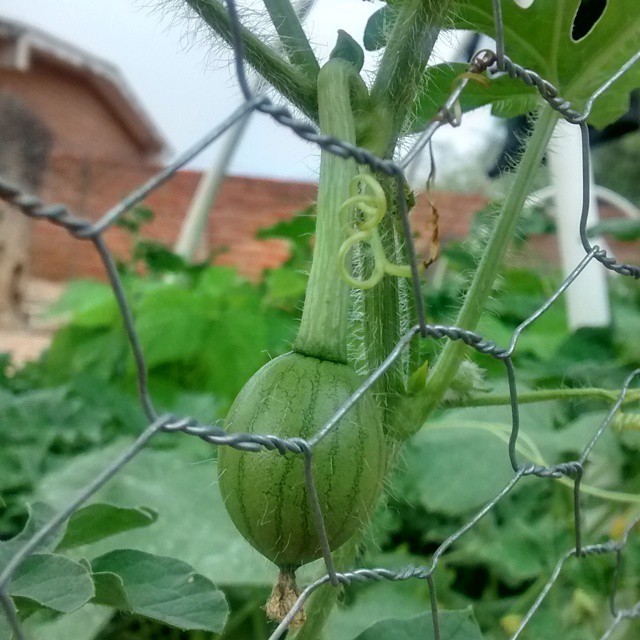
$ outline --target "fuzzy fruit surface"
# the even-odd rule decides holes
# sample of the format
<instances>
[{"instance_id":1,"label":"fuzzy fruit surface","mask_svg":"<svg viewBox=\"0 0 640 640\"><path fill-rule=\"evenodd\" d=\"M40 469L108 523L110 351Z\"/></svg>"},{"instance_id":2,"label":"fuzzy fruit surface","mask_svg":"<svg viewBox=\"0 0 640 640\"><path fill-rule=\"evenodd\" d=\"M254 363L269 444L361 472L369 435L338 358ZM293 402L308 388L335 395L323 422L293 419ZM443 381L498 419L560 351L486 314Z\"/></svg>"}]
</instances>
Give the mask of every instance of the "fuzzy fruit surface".
<instances>
[{"instance_id":1,"label":"fuzzy fruit surface","mask_svg":"<svg viewBox=\"0 0 640 640\"><path fill-rule=\"evenodd\" d=\"M249 543L266 557L281 567L296 567L321 557L321 548L307 494L303 455L291 453L280 455L276 451L243 452L227 446L219 450L218 467L220 487L227 510L236 527ZM231 433L271 434L284 438L298 437L309 438L319 431L357 388L362 381L349 366L290 352L273 360L260 369L245 385L236 399L227 417L226 428ZM386 461L386 450L380 413L372 395L365 394L326 437L313 448L313 464L314 478L331 549L339 547L369 520L381 490Z\"/></svg>"}]
</instances>

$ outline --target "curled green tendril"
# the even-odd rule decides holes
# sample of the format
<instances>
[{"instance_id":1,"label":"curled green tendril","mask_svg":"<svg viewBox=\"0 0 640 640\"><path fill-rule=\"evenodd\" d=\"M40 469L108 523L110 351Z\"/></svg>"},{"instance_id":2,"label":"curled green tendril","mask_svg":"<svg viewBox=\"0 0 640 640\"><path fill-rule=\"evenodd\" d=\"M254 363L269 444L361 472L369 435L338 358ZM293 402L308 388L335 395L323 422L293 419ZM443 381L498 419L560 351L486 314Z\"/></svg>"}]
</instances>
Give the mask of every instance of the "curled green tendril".
<instances>
[{"instance_id":1,"label":"curled green tendril","mask_svg":"<svg viewBox=\"0 0 640 640\"><path fill-rule=\"evenodd\" d=\"M387 209L386 195L380 184L370 174L360 174L352 179L349 188L350 196L343 204L340 209L340 215L342 223L348 230L350 234L356 233L356 229L351 226L351 214L354 210L364 215L364 220L355 220L355 226L362 231L372 230L382 221Z\"/></svg>"},{"instance_id":2,"label":"curled green tendril","mask_svg":"<svg viewBox=\"0 0 640 640\"><path fill-rule=\"evenodd\" d=\"M353 178L350 184L350 196L340 208L340 217L350 236L341 245L338 256L341 276L354 288L363 289L372 289L386 274L396 277L411 278L411 270L409 265L399 265L389 261L384 251L378 228L387 211L387 201L383 188L377 180L369 174L361 174ZM349 256L351 249L361 243L365 243L370 246L374 261L373 271L368 278L355 278L351 273Z\"/></svg>"}]
</instances>

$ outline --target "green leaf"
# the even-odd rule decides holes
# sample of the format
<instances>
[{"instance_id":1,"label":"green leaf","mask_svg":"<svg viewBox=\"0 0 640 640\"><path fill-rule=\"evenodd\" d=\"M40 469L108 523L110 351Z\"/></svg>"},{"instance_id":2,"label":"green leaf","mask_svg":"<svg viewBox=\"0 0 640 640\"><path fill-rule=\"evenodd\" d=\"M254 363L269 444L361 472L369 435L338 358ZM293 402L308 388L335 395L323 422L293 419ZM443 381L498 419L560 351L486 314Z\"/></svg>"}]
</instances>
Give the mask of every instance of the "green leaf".
<instances>
[{"instance_id":1,"label":"green leaf","mask_svg":"<svg viewBox=\"0 0 640 640\"><path fill-rule=\"evenodd\" d=\"M334 609L327 623L326 632L326 638L340 638L340 640L351 640L368 628L375 622L394 617L399 618L411 617L423 613L429 597L426 582L408 580L399 582L383 582L367 584L350 591L350 596L354 599L348 606L342 605ZM351 595L354 590L356 595ZM396 567L401 565L394 563Z\"/></svg>"},{"instance_id":2,"label":"green leaf","mask_svg":"<svg viewBox=\"0 0 640 640\"><path fill-rule=\"evenodd\" d=\"M131 611L131 606L128 595L125 589L123 580L120 576L114 573L105 571L99 572L92 572L95 589L95 595L92 601L95 604L108 606L123 611Z\"/></svg>"},{"instance_id":3,"label":"green leaf","mask_svg":"<svg viewBox=\"0 0 640 640\"><path fill-rule=\"evenodd\" d=\"M128 611L184 629L199 629L217 633L222 632L228 616L228 608L224 595L210 580L196 573L191 566L181 561L129 549L114 551L91 561L92 569L98 573L105 573L117 576L122 584L110 580L110 588L106 589L103 581L100 603L121 608L125 597Z\"/></svg>"},{"instance_id":4,"label":"green leaf","mask_svg":"<svg viewBox=\"0 0 640 640\"><path fill-rule=\"evenodd\" d=\"M177 272L189 270L189 264L180 256L174 253L168 248L159 242L152 240L138 240L134 247L133 256L134 259L143 261L151 273L158 274L169 272Z\"/></svg>"},{"instance_id":5,"label":"green leaf","mask_svg":"<svg viewBox=\"0 0 640 640\"><path fill-rule=\"evenodd\" d=\"M141 504L158 512L158 520L151 526L121 533L74 551L79 556L92 557L125 547L182 560L219 585L262 586L272 585L277 573L276 568L251 547L238 533L226 511L218 488L214 449L203 444L197 447L177 446L170 450L145 450L127 465L95 496L94 500L124 507L136 507ZM73 496L102 470L107 463L122 453L129 441L121 441L111 446L86 454L59 470L44 477L37 493L53 505L66 505Z\"/></svg>"},{"instance_id":6,"label":"green leaf","mask_svg":"<svg viewBox=\"0 0 640 640\"><path fill-rule=\"evenodd\" d=\"M416 435L406 450L405 459L407 467L406 485L416 492L418 499L429 511L442 513L451 516L464 515L482 506L497 494L513 476L505 443L471 422L464 423L449 419L445 422L431 423Z\"/></svg>"},{"instance_id":7,"label":"green leaf","mask_svg":"<svg viewBox=\"0 0 640 640\"><path fill-rule=\"evenodd\" d=\"M397 9L390 5L385 5L370 16L365 27L363 38L363 42L364 46L367 51L376 51L386 46L387 42L387 37L390 30L391 24L395 19L397 15Z\"/></svg>"},{"instance_id":8,"label":"green leaf","mask_svg":"<svg viewBox=\"0 0 640 640\"><path fill-rule=\"evenodd\" d=\"M136 307L136 326L147 364L151 368L166 363L189 360L195 357L201 348L210 321L207 302L200 297L178 285L170 286L166 285L147 292Z\"/></svg>"},{"instance_id":9,"label":"green leaf","mask_svg":"<svg viewBox=\"0 0 640 640\"><path fill-rule=\"evenodd\" d=\"M26 545L34 535L56 515L56 511L50 506L43 503L37 502L32 505L27 505L28 518L23 530L17 535L10 539L5 541L0 541L0 568L6 565L10 559ZM65 524L48 534L35 550L42 552L46 552L53 551L57 546L64 535L65 531Z\"/></svg>"},{"instance_id":10,"label":"green leaf","mask_svg":"<svg viewBox=\"0 0 640 640\"><path fill-rule=\"evenodd\" d=\"M413 640L417 638L428 640L435 639L432 616L430 612L407 619L392 618L378 622L358 636L356 640ZM441 611L439 616L441 640L483 640L483 636L470 608L465 610L453 611Z\"/></svg>"},{"instance_id":11,"label":"green leaf","mask_svg":"<svg viewBox=\"0 0 640 640\"><path fill-rule=\"evenodd\" d=\"M581 0L537 0L526 10L512 1L502 3L506 53L517 63L538 73L557 87L561 96L571 101L577 109L581 109L592 94L640 49L640 14L637 10L637 0L619 0L607 2L603 14L586 36L577 41L572 38L573 22ZM640 64L636 64L626 73L603 95L596 100L589 122L600 129L619 117L629 108L629 92L640 85ZM456 28L477 30L494 38L495 34L491 0L471 0L459 5L453 17Z\"/></svg>"},{"instance_id":12,"label":"green leaf","mask_svg":"<svg viewBox=\"0 0 640 640\"><path fill-rule=\"evenodd\" d=\"M291 269L278 269L267 272L265 278L266 295L265 300L269 306L287 309L292 309L299 304L301 299L304 295L307 283L307 277L304 273Z\"/></svg>"},{"instance_id":13,"label":"green leaf","mask_svg":"<svg viewBox=\"0 0 640 640\"><path fill-rule=\"evenodd\" d=\"M559 542L554 536L554 525L546 518L542 517L536 522L523 522L518 519L525 513L514 508L510 513L511 519L507 526L490 528L491 535L478 535L475 531L464 543L464 552L469 561L477 564L483 563L509 586L515 588L525 580L534 579L550 570L557 559L555 551Z\"/></svg>"},{"instance_id":14,"label":"green leaf","mask_svg":"<svg viewBox=\"0 0 640 640\"><path fill-rule=\"evenodd\" d=\"M94 594L93 582L87 568L81 564L59 555L45 554L33 554L25 559L16 571L7 589L9 596L26 598L53 610L66 613L76 610L91 599Z\"/></svg>"},{"instance_id":15,"label":"green leaf","mask_svg":"<svg viewBox=\"0 0 640 640\"><path fill-rule=\"evenodd\" d=\"M125 213L116 220L115 225L124 229L134 234L140 231L141 228L144 224L153 220L154 215L152 210L146 207L140 206L136 206Z\"/></svg>"},{"instance_id":16,"label":"green leaf","mask_svg":"<svg viewBox=\"0 0 640 640\"><path fill-rule=\"evenodd\" d=\"M70 548L88 544L119 533L133 529L149 526L155 522L158 514L155 510L143 507L133 508L125 508L103 503L96 503L87 506L75 512L68 521L66 533L58 548Z\"/></svg>"},{"instance_id":17,"label":"green leaf","mask_svg":"<svg viewBox=\"0 0 640 640\"><path fill-rule=\"evenodd\" d=\"M258 230L256 234L256 238L261 239L280 238L294 241L302 237L309 237L315 233L315 227L316 223L314 213L315 207L310 207L290 219L278 222L272 226Z\"/></svg>"},{"instance_id":18,"label":"green leaf","mask_svg":"<svg viewBox=\"0 0 640 640\"><path fill-rule=\"evenodd\" d=\"M61 316L68 317L71 324L87 327L104 327L113 324L118 316L118 310L112 288L108 285L99 281L81 279L69 283L60 299L49 308L45 317L56 318Z\"/></svg>"},{"instance_id":19,"label":"green leaf","mask_svg":"<svg viewBox=\"0 0 640 640\"><path fill-rule=\"evenodd\" d=\"M59 445L70 445L89 442L93 443L100 442L100 430L110 419L110 413L113 409L102 404L88 404L85 399L72 392L69 386L31 390L15 396L10 404L0 408L0 422L11 426L0 433L0 443L27 444L44 444L46 450L54 442Z\"/></svg>"},{"instance_id":20,"label":"green leaf","mask_svg":"<svg viewBox=\"0 0 640 640\"><path fill-rule=\"evenodd\" d=\"M119 369L129 350L124 333L118 323L104 328L83 327L71 325L64 327L55 334L51 345L43 358L44 370L48 377L47 379L55 384L59 384L75 376L91 375L102 380L113 378L114 372Z\"/></svg>"},{"instance_id":21,"label":"green leaf","mask_svg":"<svg viewBox=\"0 0 640 640\"><path fill-rule=\"evenodd\" d=\"M342 29L338 29L338 36L336 44L330 54L330 59L341 59L345 60L353 65L359 74L364 64L364 52L358 43L354 40L352 36Z\"/></svg>"},{"instance_id":22,"label":"green leaf","mask_svg":"<svg viewBox=\"0 0 640 640\"><path fill-rule=\"evenodd\" d=\"M460 97L460 105L463 113L491 104L495 115L510 117L533 110L539 102L537 91L518 80L505 76L490 79L488 74L482 74L477 81L471 80ZM426 72L424 84L417 97L414 106L415 119L411 126L414 132L421 131L432 118L436 115L451 93L460 74L467 71L468 65L461 63L446 63L429 67Z\"/></svg>"},{"instance_id":23,"label":"green leaf","mask_svg":"<svg viewBox=\"0 0 640 640\"><path fill-rule=\"evenodd\" d=\"M12 633L7 619L3 612L0 616L0 640L12 640Z\"/></svg>"},{"instance_id":24,"label":"green leaf","mask_svg":"<svg viewBox=\"0 0 640 640\"><path fill-rule=\"evenodd\" d=\"M616 218L602 220L588 230L588 235L592 237L605 234L611 235L614 239L622 241L634 241L640 239L640 219Z\"/></svg>"},{"instance_id":25,"label":"green leaf","mask_svg":"<svg viewBox=\"0 0 640 640\"><path fill-rule=\"evenodd\" d=\"M111 610L104 607L98 607L87 604L73 612L51 619L47 614L41 616L41 612L36 612L27 619L23 624L30 640L94 640L101 629L108 621L112 614ZM3 634L0 627L0 640Z\"/></svg>"},{"instance_id":26,"label":"green leaf","mask_svg":"<svg viewBox=\"0 0 640 640\"><path fill-rule=\"evenodd\" d=\"M633 367L640 363L640 342L637 338L640 333L640 314L638 308L634 305L627 302L620 302L613 307L614 329L614 338L618 353L619 361L623 364L628 364Z\"/></svg>"},{"instance_id":27,"label":"green leaf","mask_svg":"<svg viewBox=\"0 0 640 640\"><path fill-rule=\"evenodd\" d=\"M213 419L224 416L221 400L211 393L194 393L186 392L178 394L168 409L175 415L187 415L194 418L204 424L211 422Z\"/></svg>"}]
</instances>

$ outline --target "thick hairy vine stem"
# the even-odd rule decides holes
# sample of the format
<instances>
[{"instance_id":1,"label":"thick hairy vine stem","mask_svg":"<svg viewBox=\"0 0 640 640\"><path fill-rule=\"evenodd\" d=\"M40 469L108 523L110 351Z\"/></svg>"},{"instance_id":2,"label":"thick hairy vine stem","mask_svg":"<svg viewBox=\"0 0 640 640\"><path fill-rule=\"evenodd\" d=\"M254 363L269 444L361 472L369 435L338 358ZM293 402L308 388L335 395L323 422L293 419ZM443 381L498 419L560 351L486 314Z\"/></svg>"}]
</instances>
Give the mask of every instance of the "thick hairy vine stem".
<instances>
[{"instance_id":1,"label":"thick hairy vine stem","mask_svg":"<svg viewBox=\"0 0 640 640\"><path fill-rule=\"evenodd\" d=\"M588 387L584 388L572 388L544 389L520 392L518 396L519 405L557 400L580 400L597 399L609 403L613 403L619 398L619 391L600 388ZM489 393L448 401L446 403L446 408L492 406L506 406L511 404L511 398L508 393L502 394ZM632 403L640 400L640 392L629 392L624 400L623 405Z\"/></svg>"},{"instance_id":2,"label":"thick hairy vine stem","mask_svg":"<svg viewBox=\"0 0 640 640\"><path fill-rule=\"evenodd\" d=\"M376 106L379 113L374 118L379 121L381 113L391 123L391 127L386 139L378 139L376 152L391 157L416 94L422 83L424 71L440 31L440 27L451 5L453 0L404 0L401 5L381 61L371 92L372 101ZM376 138L376 131L381 131L374 120L372 124L372 137Z\"/></svg>"},{"instance_id":3,"label":"thick hairy vine stem","mask_svg":"<svg viewBox=\"0 0 640 640\"><path fill-rule=\"evenodd\" d=\"M303 69L310 79L317 79L320 67L296 12L289 0L263 0L284 49L291 63ZM309 13L307 7L305 13Z\"/></svg>"},{"instance_id":4,"label":"thick hairy vine stem","mask_svg":"<svg viewBox=\"0 0 640 640\"><path fill-rule=\"evenodd\" d=\"M246 60L259 74L280 93L313 120L317 121L317 103L314 78L308 76L297 67L286 61L248 29L242 26L241 32ZM227 10L219 0L184 0L213 30L229 44L232 44L229 15Z\"/></svg>"},{"instance_id":5,"label":"thick hairy vine stem","mask_svg":"<svg viewBox=\"0 0 640 640\"><path fill-rule=\"evenodd\" d=\"M358 169L355 160L341 158L327 151L322 151L317 208L316 242L300 328L293 347L297 352L317 358L346 364L347 358L349 301L350 297L348 284L340 277L340 270L337 258L340 247L347 234L340 223L340 212L343 202L348 196L352 179L357 175ZM318 77L318 104L321 132L352 143L355 143L355 126L351 101L351 89L356 73L353 66L345 60L335 59L325 64Z\"/></svg>"},{"instance_id":6,"label":"thick hairy vine stem","mask_svg":"<svg viewBox=\"0 0 640 640\"><path fill-rule=\"evenodd\" d=\"M491 295L497 274L513 237L517 221L523 208L526 196L531 190L536 171L541 162L559 115L545 104L541 110L508 194L501 208L498 219L457 318L455 324L464 329L473 330L480 319L487 301ZM415 417L418 428L440 403L444 394L450 385L464 356L466 347L463 343L450 341L446 344L428 378L425 392L415 399Z\"/></svg>"}]
</instances>

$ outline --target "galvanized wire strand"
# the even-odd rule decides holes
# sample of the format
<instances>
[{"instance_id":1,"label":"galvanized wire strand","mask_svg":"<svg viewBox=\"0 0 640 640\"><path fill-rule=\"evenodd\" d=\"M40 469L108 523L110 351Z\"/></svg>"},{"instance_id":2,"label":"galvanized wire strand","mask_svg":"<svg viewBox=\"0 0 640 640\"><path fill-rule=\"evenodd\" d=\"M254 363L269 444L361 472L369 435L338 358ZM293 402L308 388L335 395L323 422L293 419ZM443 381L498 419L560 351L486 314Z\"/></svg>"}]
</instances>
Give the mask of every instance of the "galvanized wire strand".
<instances>
[{"instance_id":1,"label":"galvanized wire strand","mask_svg":"<svg viewBox=\"0 0 640 640\"><path fill-rule=\"evenodd\" d=\"M504 348L474 332L453 326L430 325L426 322L407 208L403 168L420 152L441 125L460 123L451 115L469 79L461 78L438 114L405 157L397 163L374 155L368 150L322 134L311 124L295 119L287 108L273 103L267 96L254 97L246 77L239 22L234 0L227 0L237 76L245 101L229 118L93 223L76 216L62 205L46 206L39 199L0 179L0 198L19 208L28 216L47 220L66 229L76 238L92 240L101 257L116 298L136 364L139 397L150 424L134 443L115 460L62 511L36 533L7 564L0 575L0 603L17 638L25 639L13 602L7 593L7 586L21 562L144 447L157 432L180 433L197 437L215 446L230 446L247 452L268 451L304 455L307 492L327 573L304 589L293 608L271 636L272 640L281 638L293 618L313 591L328 582L336 586L365 581L422 579L428 582L435 639L439 639L438 606L433 574L446 550L475 525L525 476L555 479L566 476L574 478L574 515L577 545L560 559L549 580L523 620L512 640L516 640L558 579L568 558L607 553L616 553L610 609L614 618L603 639L608 637L623 620L640 617L640 603L628 609L619 610L616 603L624 547L632 529L640 520L640 516L628 526L620 542L611 541L598 545L583 545L580 514L580 483L589 455L621 406L632 383L640 373L638 369L628 377L615 403L577 460L545 467L533 464L519 465L515 454L519 431L519 413L515 369L511 358L521 333L544 314L574 281L593 258L622 275L638 277L638 267L618 264L597 246L591 247L586 238L589 163L585 120L596 98L640 58L640 53L624 65L590 97L582 115L560 97L557 89L537 74L514 63L504 54L503 30L499 0L493 0L496 26L496 53L483 51L474 56L468 71L479 73L487 68L496 60L498 69L536 88L547 102L569 121L580 125L583 132L583 212L580 222L580 232L587 255L542 306L514 330L508 347ZM251 111L261 111L305 140L340 157L353 159L395 179L401 220L413 276L413 292L416 299L418 323L405 333L387 357L319 431L309 439L293 438L285 439L267 434L229 434L217 424L202 425L192 418L167 415L157 418L148 389L146 367L132 312L114 261L101 234L120 217L173 176L175 172ZM504 362L509 385L512 423L508 452L515 475L502 491L437 548L428 567L408 567L394 571L387 569L357 569L343 573L336 573L313 474L313 447L328 434L369 389L377 382L418 334L423 338L460 340L480 353Z\"/></svg>"},{"instance_id":2,"label":"galvanized wire strand","mask_svg":"<svg viewBox=\"0 0 640 640\"><path fill-rule=\"evenodd\" d=\"M439 618L439 610L437 600L436 586L432 574L426 577L426 581L429 589L429 601L432 614L432 619L434 634L434 640L441 640L441 636Z\"/></svg>"},{"instance_id":3,"label":"galvanized wire strand","mask_svg":"<svg viewBox=\"0 0 640 640\"><path fill-rule=\"evenodd\" d=\"M516 485L523 476L523 471L519 471L514 476L496 496L479 510L468 522L442 542L433 554L430 566L408 566L396 571L383 568L361 569L336 574L340 584L347 585L356 582L379 581L383 580L394 581L402 581L415 578L428 581L430 588L430 604L435 628L438 624L438 607L435 595L435 587L431 578L445 552L492 510ZM330 580L329 576L325 575L313 582L304 589L291 609L269 638L269 640L280 640L292 621L302 608L312 593Z\"/></svg>"},{"instance_id":4,"label":"galvanized wire strand","mask_svg":"<svg viewBox=\"0 0 640 640\"><path fill-rule=\"evenodd\" d=\"M172 162L157 173L143 185L134 191L110 210L99 220L89 228L80 232L77 236L89 238L94 237L110 226L132 208L144 200L148 195L156 190L171 178L176 172L201 153L218 139L237 122L241 120L256 108L256 100L251 100L246 102L238 108L226 119L179 156Z\"/></svg>"},{"instance_id":5,"label":"galvanized wire strand","mask_svg":"<svg viewBox=\"0 0 640 640\"><path fill-rule=\"evenodd\" d=\"M581 551L576 548L569 550L561 557L537 598L525 615L515 633L509 640L517 640L533 616L538 610L559 578L564 564L572 557L586 557L613 553L616 558L610 598L610 609L614 619L601 640L608 638L615 628L623 619L640 617L640 602L630 609L619 611L615 605L615 598L617 594L622 563L622 552L627 544L629 533L640 521L640 515L628 524L620 540L610 540L604 543L591 545L583 547Z\"/></svg>"},{"instance_id":6,"label":"galvanized wire strand","mask_svg":"<svg viewBox=\"0 0 640 640\"><path fill-rule=\"evenodd\" d=\"M506 355L511 356L515 350L517 342L521 336L522 332L530 326L550 309L551 307L578 277L595 256L597 249L593 248L566 278L552 295L532 314L526 319L514 330L508 347L506 350Z\"/></svg>"},{"instance_id":7,"label":"galvanized wire strand","mask_svg":"<svg viewBox=\"0 0 640 640\"><path fill-rule=\"evenodd\" d=\"M590 114L595 100L607 90L624 74L633 67L636 63L640 61L640 51L638 51L598 88L590 97L587 101L584 108L583 113L580 118L574 121L576 123L584 122Z\"/></svg>"},{"instance_id":8,"label":"galvanized wire strand","mask_svg":"<svg viewBox=\"0 0 640 640\"><path fill-rule=\"evenodd\" d=\"M616 412L620 409L631 386L636 378L640 378L640 368L635 370L628 376L624 382L618 398L607 415L599 429L585 447L579 459L581 464L585 463L593 448L613 419Z\"/></svg>"},{"instance_id":9,"label":"galvanized wire strand","mask_svg":"<svg viewBox=\"0 0 640 640\"><path fill-rule=\"evenodd\" d=\"M322 511L314 480L312 454L311 448L307 445L304 455L304 470L308 496L316 528L321 546L322 555L330 582L333 586L339 586L340 582L337 576L331 553L330 545L327 534Z\"/></svg>"},{"instance_id":10,"label":"galvanized wire strand","mask_svg":"<svg viewBox=\"0 0 640 640\"><path fill-rule=\"evenodd\" d=\"M91 238L102 260L122 317L126 333L136 365L136 370L138 390L138 394L146 416L150 422L155 420L157 416L148 388L148 372L141 344L136 330L132 312L126 298L123 285L114 260L105 243L102 235L99 233Z\"/></svg>"},{"instance_id":11,"label":"galvanized wire strand","mask_svg":"<svg viewBox=\"0 0 640 640\"><path fill-rule=\"evenodd\" d=\"M17 208L22 211L25 215L35 219L45 219L54 224L66 228L73 236L79 230L87 228L90 224L88 221L79 218L71 213L68 208L62 205L53 205L47 206L37 197L24 191L21 187L1 177L0 178L0 199Z\"/></svg>"},{"instance_id":12,"label":"galvanized wire strand","mask_svg":"<svg viewBox=\"0 0 640 640\"><path fill-rule=\"evenodd\" d=\"M143 432L126 451L109 465L63 510L55 516L45 525L35 533L33 537L14 555L0 573L0 590L4 590L18 567L24 559L35 551L48 535L63 525L70 516L105 484L125 465L141 451L155 434L161 431L164 423L168 420L166 416L157 420L146 428Z\"/></svg>"},{"instance_id":13,"label":"galvanized wire strand","mask_svg":"<svg viewBox=\"0 0 640 640\"><path fill-rule=\"evenodd\" d=\"M3 609L10 628L12 632L15 636L15 640L27 640L23 632L21 623L19 619L17 610L13 601L5 592L4 589L0 588L0 605Z\"/></svg>"},{"instance_id":14,"label":"galvanized wire strand","mask_svg":"<svg viewBox=\"0 0 640 640\"><path fill-rule=\"evenodd\" d=\"M640 279L640 266L636 266L623 263L618 263L614 257L608 255L607 252L596 245L592 246L588 238L587 231L587 226L590 207L591 172L590 161L589 132L587 124L584 121L579 124L581 135L582 171L582 206L579 229L581 242L586 252L589 253L593 251L595 259L608 269L622 275L628 276L636 279Z\"/></svg>"},{"instance_id":15,"label":"galvanized wire strand","mask_svg":"<svg viewBox=\"0 0 640 640\"><path fill-rule=\"evenodd\" d=\"M366 149L340 140L332 136L323 135L312 124L295 119L288 108L275 104L267 97L257 100L253 97L252 91L247 79L244 60L244 48L241 37L240 26L235 0L225 0L230 19L231 43L234 53L234 59L238 81L245 99L254 103L257 110L269 115L277 122L289 128L301 138L318 146L322 149L343 158L352 158L359 164L365 164L375 171L379 171L396 179L397 198L400 218L402 223L407 257L409 261L412 277L412 284L418 319L422 335L426 335L425 330L426 318L421 290L415 250L408 213L405 191L405 177L402 167L390 160L380 158Z\"/></svg>"},{"instance_id":16,"label":"galvanized wire strand","mask_svg":"<svg viewBox=\"0 0 640 640\"><path fill-rule=\"evenodd\" d=\"M640 514L630 521L624 531L616 551L616 563L610 599L610 611L613 617L617 618L620 612L617 606L616 599L619 583L623 560L622 559L622 551L626 545L631 532L640 522Z\"/></svg>"},{"instance_id":17,"label":"galvanized wire strand","mask_svg":"<svg viewBox=\"0 0 640 640\"><path fill-rule=\"evenodd\" d=\"M74 512L88 500L105 484L119 472L121 468L136 456L147 444L151 438L163 428L164 424L169 418L165 416L152 423L134 442L129 448L109 465L72 501L60 512L34 534L11 558L0 573L0 603L5 611L7 619L17 640L26 640L13 602L7 593L7 589L14 574L24 559L34 553L47 537L63 525Z\"/></svg>"},{"instance_id":18,"label":"galvanized wire strand","mask_svg":"<svg viewBox=\"0 0 640 640\"><path fill-rule=\"evenodd\" d=\"M498 72L506 72L510 77L519 79L529 86L535 86L541 96L554 110L558 112L570 123L580 126L581 134L582 174L582 211L580 219L580 238L586 253L590 254L595 249L594 257L608 269L640 280L640 266L618 263L614 257L608 255L606 251L597 246L593 247L589 241L587 234L587 225L590 203L591 175L589 137L587 121L596 99L609 88L617 80L640 60L640 50L628 60L609 78L590 95L582 112L575 109L570 101L560 96L559 91L554 85L539 74L516 63L504 54L504 33L500 0L492 0L494 13L496 48L499 53L496 55Z\"/></svg>"},{"instance_id":19,"label":"galvanized wire strand","mask_svg":"<svg viewBox=\"0 0 640 640\"><path fill-rule=\"evenodd\" d=\"M505 54L504 27L502 16L501 0L492 0L496 48L496 65L499 72L506 72L510 77L519 79L529 86L535 86L542 98L548 102L552 108L560 113L572 124L585 124L596 100L640 60L640 50L636 53L622 65L589 96L582 111L576 110L569 101L561 97L557 88L539 74L516 63Z\"/></svg>"},{"instance_id":20,"label":"galvanized wire strand","mask_svg":"<svg viewBox=\"0 0 640 640\"><path fill-rule=\"evenodd\" d=\"M342 406L322 428L312 437L308 441L310 447L313 447L329 433L345 415L368 390L376 384L397 359L413 339L420 330L420 326L416 325L408 330L395 346L389 354L377 368L360 386L347 400Z\"/></svg>"},{"instance_id":21,"label":"galvanized wire strand","mask_svg":"<svg viewBox=\"0 0 640 640\"><path fill-rule=\"evenodd\" d=\"M397 163L404 171L411 162L415 160L432 138L439 128L446 124L450 124L455 127L462 123L453 114L456 106L465 89L470 81L468 77L462 77L456 83L454 88L443 105L424 131L420 135L411 148ZM497 55L487 49L476 52L469 65L468 73L482 73L493 64Z\"/></svg>"}]
</instances>

